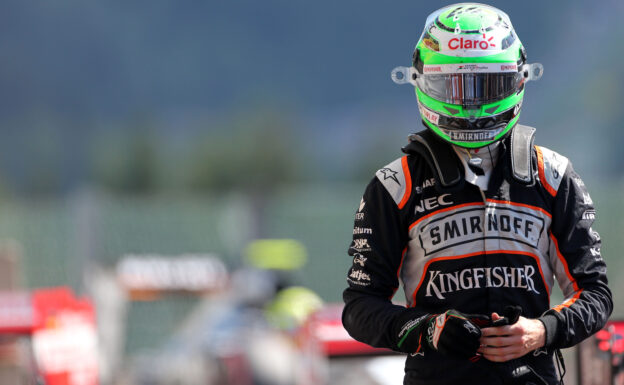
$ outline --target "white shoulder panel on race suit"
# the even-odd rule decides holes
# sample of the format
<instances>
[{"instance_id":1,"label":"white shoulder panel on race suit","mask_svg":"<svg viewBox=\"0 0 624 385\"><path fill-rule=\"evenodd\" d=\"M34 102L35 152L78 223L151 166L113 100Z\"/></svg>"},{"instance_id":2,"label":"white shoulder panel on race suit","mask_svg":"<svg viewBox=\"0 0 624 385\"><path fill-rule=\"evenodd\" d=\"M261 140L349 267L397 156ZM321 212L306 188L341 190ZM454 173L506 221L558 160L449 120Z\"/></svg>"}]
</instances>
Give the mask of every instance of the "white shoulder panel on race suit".
<instances>
[{"instance_id":1,"label":"white shoulder panel on race suit","mask_svg":"<svg viewBox=\"0 0 624 385\"><path fill-rule=\"evenodd\" d=\"M411 190L411 178L407 164L407 156L399 158L377 171L376 176L383 185L395 202L399 208L403 207L409 197Z\"/></svg>"},{"instance_id":2,"label":"white shoulder panel on race suit","mask_svg":"<svg viewBox=\"0 0 624 385\"><path fill-rule=\"evenodd\" d=\"M569 161L566 157L555 152L547 148L539 146L535 146L537 153L539 179L550 194L554 196L558 190Z\"/></svg>"}]
</instances>

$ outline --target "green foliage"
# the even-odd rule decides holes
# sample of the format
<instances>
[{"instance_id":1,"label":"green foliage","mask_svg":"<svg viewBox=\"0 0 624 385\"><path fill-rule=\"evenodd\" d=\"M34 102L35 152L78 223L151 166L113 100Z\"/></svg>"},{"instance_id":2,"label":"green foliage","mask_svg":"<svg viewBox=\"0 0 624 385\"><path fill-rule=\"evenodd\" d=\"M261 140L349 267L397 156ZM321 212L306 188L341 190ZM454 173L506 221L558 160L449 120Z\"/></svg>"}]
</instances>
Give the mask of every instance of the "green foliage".
<instances>
[{"instance_id":1,"label":"green foliage","mask_svg":"<svg viewBox=\"0 0 624 385\"><path fill-rule=\"evenodd\" d=\"M139 195L166 191L185 192L225 191L238 190L266 192L278 185L302 180L298 174L302 169L293 132L293 124L285 116L270 109L263 109L218 125L214 122L201 124L201 133L175 144L169 134L159 135L161 127L151 123L139 122L129 126L126 130L100 135L91 149L92 165L92 183L116 193Z\"/></svg>"},{"instance_id":2,"label":"green foliage","mask_svg":"<svg viewBox=\"0 0 624 385\"><path fill-rule=\"evenodd\" d=\"M297 140L293 138L293 126L286 118L272 111L265 111L246 116L226 125L218 130L207 130L207 134L192 148L188 161L186 185L192 190L196 191L237 189L265 191L272 190L275 186L298 180L299 162L297 147Z\"/></svg>"},{"instance_id":3,"label":"green foliage","mask_svg":"<svg viewBox=\"0 0 624 385\"><path fill-rule=\"evenodd\" d=\"M142 194L154 192L158 185L159 166L158 161L158 150L155 138L146 131L142 130L126 136L116 136L98 141L94 153L94 177L96 184L115 192L135 194Z\"/></svg>"}]
</instances>

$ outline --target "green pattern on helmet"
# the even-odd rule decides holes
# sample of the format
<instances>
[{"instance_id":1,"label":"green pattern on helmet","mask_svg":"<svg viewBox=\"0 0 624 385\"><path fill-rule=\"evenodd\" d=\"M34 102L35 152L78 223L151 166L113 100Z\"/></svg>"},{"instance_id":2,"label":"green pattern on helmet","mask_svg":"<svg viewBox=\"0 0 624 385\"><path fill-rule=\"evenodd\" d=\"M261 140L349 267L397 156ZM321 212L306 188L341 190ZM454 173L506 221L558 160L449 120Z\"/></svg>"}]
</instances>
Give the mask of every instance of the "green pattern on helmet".
<instances>
[{"instance_id":1,"label":"green pattern on helmet","mask_svg":"<svg viewBox=\"0 0 624 385\"><path fill-rule=\"evenodd\" d=\"M510 96L504 99L491 103L481 105L478 111L473 110L469 112L465 106L441 102L430 97L415 87L415 91L418 101L427 108L441 115L463 118L468 118L472 115L478 118L484 117L493 116L513 108L522 101L524 94L524 89L519 93ZM458 111L457 113L452 113L453 110ZM497 107L495 110L491 110L495 107Z\"/></svg>"},{"instance_id":2,"label":"green pattern on helmet","mask_svg":"<svg viewBox=\"0 0 624 385\"><path fill-rule=\"evenodd\" d=\"M462 8L459 4L455 7L451 7L440 14L439 21L448 28L454 29L458 26L463 31L477 31L475 33L479 33L479 29L483 28L487 28L495 24L498 19L498 14L489 7L477 4ZM461 12L462 18L458 17Z\"/></svg>"},{"instance_id":3,"label":"green pattern on helmet","mask_svg":"<svg viewBox=\"0 0 624 385\"><path fill-rule=\"evenodd\" d=\"M420 75L414 82L423 120L430 129L446 141L462 147L475 148L486 146L504 137L517 122L524 93L524 81L517 72L525 60L523 45L515 34L508 16L496 8L484 4L460 3L445 7L430 15L421 38L416 46L414 65ZM496 123L491 126L489 122L493 117Z\"/></svg>"}]
</instances>

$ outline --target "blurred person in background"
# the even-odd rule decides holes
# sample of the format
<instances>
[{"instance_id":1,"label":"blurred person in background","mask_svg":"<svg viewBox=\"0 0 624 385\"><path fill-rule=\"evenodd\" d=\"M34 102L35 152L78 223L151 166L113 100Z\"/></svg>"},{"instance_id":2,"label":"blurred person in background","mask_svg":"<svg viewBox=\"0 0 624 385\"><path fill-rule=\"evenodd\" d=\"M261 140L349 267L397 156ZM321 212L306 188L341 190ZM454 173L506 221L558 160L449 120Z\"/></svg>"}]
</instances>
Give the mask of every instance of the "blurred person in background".
<instances>
[{"instance_id":1,"label":"blurred person in background","mask_svg":"<svg viewBox=\"0 0 624 385\"><path fill-rule=\"evenodd\" d=\"M402 157L381 168L367 187L357 210L349 253L353 259L344 296L343 324L354 338L371 345L408 353L403 384L556 384L563 381L562 359L559 349L575 345L603 327L613 308L599 236L592 228L596 210L584 184L566 157L546 148L532 145L535 129L518 124L526 82L541 78L542 65L528 63L526 52L505 13L491 6L464 2L442 8L430 15L415 49L412 67L397 67L393 72L394 82L414 84L425 130L410 136ZM550 299L555 277L567 300L551 308ZM393 304L391 300L402 281L408 307Z\"/></svg>"}]
</instances>

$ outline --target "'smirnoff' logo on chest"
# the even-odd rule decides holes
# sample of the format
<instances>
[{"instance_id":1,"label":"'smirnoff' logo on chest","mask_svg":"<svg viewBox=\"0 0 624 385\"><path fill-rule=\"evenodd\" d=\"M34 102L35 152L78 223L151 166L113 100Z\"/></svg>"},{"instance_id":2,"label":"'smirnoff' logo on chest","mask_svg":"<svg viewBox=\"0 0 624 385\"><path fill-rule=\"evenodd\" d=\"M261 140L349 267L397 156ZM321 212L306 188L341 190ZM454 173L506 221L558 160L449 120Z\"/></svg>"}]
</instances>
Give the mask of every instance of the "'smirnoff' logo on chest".
<instances>
[{"instance_id":1,"label":"'smirnoff' logo on chest","mask_svg":"<svg viewBox=\"0 0 624 385\"><path fill-rule=\"evenodd\" d=\"M544 231L544 219L537 215L514 209L501 207L484 213L484 207L482 206L435 214L433 218L418 226L416 234L425 253L424 255L428 256L439 251L463 244L486 239L502 239L520 243L536 249Z\"/></svg>"}]
</instances>

